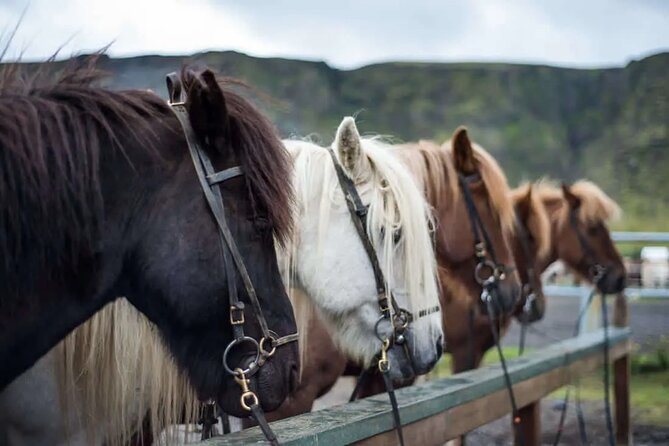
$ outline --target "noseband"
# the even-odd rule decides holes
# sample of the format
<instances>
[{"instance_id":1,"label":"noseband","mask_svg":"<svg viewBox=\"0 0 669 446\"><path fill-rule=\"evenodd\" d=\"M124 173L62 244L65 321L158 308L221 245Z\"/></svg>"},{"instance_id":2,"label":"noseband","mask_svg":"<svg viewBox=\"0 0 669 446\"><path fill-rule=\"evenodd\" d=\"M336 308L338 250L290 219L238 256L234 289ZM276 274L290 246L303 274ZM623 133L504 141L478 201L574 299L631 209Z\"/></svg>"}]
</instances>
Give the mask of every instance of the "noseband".
<instances>
[{"instance_id":1,"label":"noseband","mask_svg":"<svg viewBox=\"0 0 669 446\"><path fill-rule=\"evenodd\" d=\"M298 333L280 337L269 329L256 292L236 243L226 222L224 205L221 193L220 186L223 182L244 175L241 166L235 166L216 172L207 153L202 148L190 123L180 80L176 73L169 73L166 78L170 106L181 124L201 188L219 229L221 246L228 287L229 316L234 338L225 348L222 361L225 370L241 388L240 406L255 418L268 440L273 444L279 444L266 421L257 396L249 387L250 378L275 353L277 348L298 340ZM245 307L238 294L235 277L235 267L241 279L252 306L252 310L262 333L262 338L258 341L244 333L245 318L244 313ZM230 364L230 353L242 345L251 346L256 352L251 364ZM202 435L204 439L214 435L213 427L217 421L215 413L215 400L206 403Z\"/></svg>"},{"instance_id":2,"label":"noseband","mask_svg":"<svg viewBox=\"0 0 669 446\"><path fill-rule=\"evenodd\" d=\"M416 315L399 306L391 290L389 290L375 250L366 229L366 222L368 207L364 205L352 179L345 173L332 148L327 148L333 162L339 184L345 196L345 201L354 225L368 257L372 268L375 280L378 306L381 314L375 326L376 337L383 343L380 351L374 358L371 368L363 370L349 401L356 399L365 377L377 366L383 377L393 410L394 421L400 443L404 444L399 413L393 387L392 380L389 375L390 365L387 354L389 349L395 345L402 346L410 364L413 364L412 356L404 335L409 326L413 321L440 311L439 305L420 310ZM393 331L388 338L380 333L380 325L384 320L390 322Z\"/></svg>"},{"instance_id":3,"label":"noseband","mask_svg":"<svg viewBox=\"0 0 669 446\"><path fill-rule=\"evenodd\" d=\"M479 172L466 176L458 173L458 179L465 203L473 236L476 265L474 275L476 280L482 288L480 299L490 318L495 318L499 310L503 310L503 306L498 300L498 292L499 282L505 279L507 273L514 269L498 262L493 245L475 204L469 184L473 182L482 181Z\"/></svg>"}]
</instances>

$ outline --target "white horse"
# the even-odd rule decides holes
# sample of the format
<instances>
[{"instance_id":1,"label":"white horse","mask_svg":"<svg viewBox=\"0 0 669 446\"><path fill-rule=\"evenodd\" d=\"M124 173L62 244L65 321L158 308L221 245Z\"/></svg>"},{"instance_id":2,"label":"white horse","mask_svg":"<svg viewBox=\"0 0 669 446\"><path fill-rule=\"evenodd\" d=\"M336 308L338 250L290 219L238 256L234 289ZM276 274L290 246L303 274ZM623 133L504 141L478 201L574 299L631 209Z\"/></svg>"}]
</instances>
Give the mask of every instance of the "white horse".
<instances>
[{"instance_id":1,"label":"white horse","mask_svg":"<svg viewBox=\"0 0 669 446\"><path fill-rule=\"evenodd\" d=\"M167 425L195 421L197 417L197 399L162 347L152 325L121 299L81 327L33 368L10 385L0 397L0 439L10 446L52 444L122 444L141 427L147 413L154 436ZM368 365L382 347L375 330L380 316L375 280L369 259L351 219L331 156L326 149L304 141L284 141L294 160L294 183L297 191L296 230L292 241L278 253L286 285L291 292L301 335L300 345L304 347L305 325L312 308L316 308L328 327L333 340L346 356ZM418 315L420 311L439 305L435 260L430 233L430 210L408 170L397 160L386 145L375 139L361 138L352 118L345 118L339 127L332 148L346 173L354 182L363 202L369 206L366 229L378 256L388 289L392 291L400 307ZM389 353L391 375L397 379L430 371L442 353L441 315L437 312L415 319L405 334L412 353L409 358L401 348L392 348ZM391 333L390 323L383 321L379 326L382 336Z\"/></svg>"}]
</instances>

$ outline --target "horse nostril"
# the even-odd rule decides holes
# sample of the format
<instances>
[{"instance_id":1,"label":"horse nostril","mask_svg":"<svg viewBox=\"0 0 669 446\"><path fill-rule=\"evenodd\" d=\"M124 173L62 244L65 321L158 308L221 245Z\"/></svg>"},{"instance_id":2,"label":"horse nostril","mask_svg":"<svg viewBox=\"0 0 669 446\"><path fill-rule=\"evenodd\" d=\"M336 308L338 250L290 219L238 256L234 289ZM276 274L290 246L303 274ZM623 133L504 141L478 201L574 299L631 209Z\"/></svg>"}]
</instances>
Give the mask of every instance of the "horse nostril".
<instances>
[{"instance_id":1,"label":"horse nostril","mask_svg":"<svg viewBox=\"0 0 669 446\"><path fill-rule=\"evenodd\" d=\"M437 353L437 357L441 357L441 356L443 352L443 341L441 336L440 336L437 341L436 348Z\"/></svg>"}]
</instances>

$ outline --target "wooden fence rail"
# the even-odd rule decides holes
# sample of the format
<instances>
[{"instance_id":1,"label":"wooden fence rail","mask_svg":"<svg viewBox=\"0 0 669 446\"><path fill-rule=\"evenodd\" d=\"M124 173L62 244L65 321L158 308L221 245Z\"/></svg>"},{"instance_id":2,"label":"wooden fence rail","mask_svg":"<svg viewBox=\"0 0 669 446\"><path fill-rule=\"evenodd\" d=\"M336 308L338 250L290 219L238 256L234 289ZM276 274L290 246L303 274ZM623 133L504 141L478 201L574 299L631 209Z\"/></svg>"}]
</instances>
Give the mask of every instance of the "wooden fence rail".
<instances>
[{"instance_id":1,"label":"wooden fence rail","mask_svg":"<svg viewBox=\"0 0 669 446\"><path fill-rule=\"evenodd\" d=\"M510 404L500 365L491 365L480 369L397 390L405 437L410 445L441 445L446 441L510 413ZM555 390L569 383L580 374L597 369L603 364L604 331L600 330L560 342L508 362L509 370L519 407L523 407L524 427L526 434L525 446L533 446L540 430L540 417L536 416L540 399ZM390 408L386 394L377 396L271 423L274 430L283 445L342 445L356 443L363 445L388 445L396 443ZM624 327L609 327L610 361L615 362L615 382L616 412L619 442L624 445L629 439L629 385L625 378L617 375L629 371L630 331ZM264 444L263 437L257 427L207 441L208 446ZM624 325L626 321L618 320L616 325Z\"/></svg>"}]
</instances>

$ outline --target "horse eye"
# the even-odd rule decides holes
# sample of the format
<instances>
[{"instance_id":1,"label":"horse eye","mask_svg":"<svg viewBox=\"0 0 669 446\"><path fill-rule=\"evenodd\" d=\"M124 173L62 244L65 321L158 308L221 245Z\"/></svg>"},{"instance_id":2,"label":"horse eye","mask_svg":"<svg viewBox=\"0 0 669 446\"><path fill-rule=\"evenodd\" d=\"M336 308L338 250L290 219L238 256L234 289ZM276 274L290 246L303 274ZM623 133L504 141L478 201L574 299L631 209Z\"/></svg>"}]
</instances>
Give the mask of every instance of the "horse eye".
<instances>
[{"instance_id":1,"label":"horse eye","mask_svg":"<svg viewBox=\"0 0 669 446\"><path fill-rule=\"evenodd\" d=\"M271 230L271 225L270 220L266 217L262 216L258 216L254 218L253 223L255 227L258 232L266 232L270 230Z\"/></svg>"},{"instance_id":2,"label":"horse eye","mask_svg":"<svg viewBox=\"0 0 669 446\"><path fill-rule=\"evenodd\" d=\"M599 227L597 226L591 226L589 227L588 227L587 231L590 236L595 236L597 235L599 231Z\"/></svg>"},{"instance_id":3,"label":"horse eye","mask_svg":"<svg viewBox=\"0 0 669 446\"><path fill-rule=\"evenodd\" d=\"M400 241L402 237L402 233L400 229L398 229L394 231L393 237L393 241L396 246Z\"/></svg>"}]
</instances>

